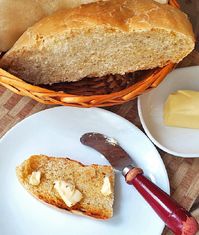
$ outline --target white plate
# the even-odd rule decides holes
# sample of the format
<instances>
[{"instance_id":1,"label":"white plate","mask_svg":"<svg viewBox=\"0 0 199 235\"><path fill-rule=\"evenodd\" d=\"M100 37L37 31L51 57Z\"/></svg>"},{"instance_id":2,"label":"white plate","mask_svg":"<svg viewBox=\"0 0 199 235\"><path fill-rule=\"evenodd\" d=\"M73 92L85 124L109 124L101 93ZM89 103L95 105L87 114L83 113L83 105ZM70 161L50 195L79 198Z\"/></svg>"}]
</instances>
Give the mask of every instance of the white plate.
<instances>
[{"instance_id":1,"label":"white plate","mask_svg":"<svg viewBox=\"0 0 199 235\"><path fill-rule=\"evenodd\" d=\"M198 142L199 138L199 129L178 128L165 126L163 123L163 106L166 100L170 93L174 92L180 89L186 89L195 90L199 91L199 66L194 66L175 70L167 76L165 80L155 89L139 97L138 102L138 110L141 122L144 129L148 136L153 142L156 145L161 149L167 152L176 156L189 157L199 157L199 146Z\"/></svg>"},{"instance_id":2,"label":"white plate","mask_svg":"<svg viewBox=\"0 0 199 235\"><path fill-rule=\"evenodd\" d=\"M122 118L110 112L100 109L83 109L62 107L58 107L43 111L27 118L10 130L2 139L0 143L0 177L1 181L0 194L0 234L7 235L59 235L63 234L76 235L108 235L112 234L117 235L160 235L164 225L163 223L135 190L124 182L124 178L118 172L116 176L116 187L114 211L114 215L112 219L106 221L102 221L60 212L43 204L31 196L19 183L15 174L15 167L27 158L32 154L45 154L53 156L69 156L86 164L96 163L99 164L108 164L104 157L92 149L82 145L78 140L83 133L93 131L100 132L117 139L124 148L133 156L136 163L144 169L147 176L169 194L169 184L167 174L162 161L156 149L146 136L137 128L129 122Z\"/></svg>"}]
</instances>

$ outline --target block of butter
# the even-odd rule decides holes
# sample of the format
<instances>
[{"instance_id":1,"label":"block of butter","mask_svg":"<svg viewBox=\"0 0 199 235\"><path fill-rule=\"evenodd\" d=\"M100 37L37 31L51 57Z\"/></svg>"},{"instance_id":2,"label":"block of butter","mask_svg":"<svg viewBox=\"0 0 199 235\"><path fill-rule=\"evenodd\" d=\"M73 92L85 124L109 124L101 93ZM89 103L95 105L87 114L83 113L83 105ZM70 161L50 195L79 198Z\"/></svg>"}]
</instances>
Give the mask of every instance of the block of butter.
<instances>
[{"instance_id":1,"label":"block of butter","mask_svg":"<svg viewBox=\"0 0 199 235\"><path fill-rule=\"evenodd\" d=\"M169 95L164 106L164 124L170 126L189 128L199 128L199 91L185 90L179 90Z\"/></svg>"}]
</instances>

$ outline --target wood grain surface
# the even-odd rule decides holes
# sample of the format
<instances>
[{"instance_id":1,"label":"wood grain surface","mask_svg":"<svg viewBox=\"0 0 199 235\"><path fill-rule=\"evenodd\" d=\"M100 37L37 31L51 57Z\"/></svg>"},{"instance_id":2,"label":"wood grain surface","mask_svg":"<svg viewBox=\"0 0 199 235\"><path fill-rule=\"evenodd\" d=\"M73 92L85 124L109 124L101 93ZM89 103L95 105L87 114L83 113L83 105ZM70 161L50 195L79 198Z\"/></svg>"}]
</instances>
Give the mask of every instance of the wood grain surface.
<instances>
[{"instance_id":1,"label":"wood grain surface","mask_svg":"<svg viewBox=\"0 0 199 235\"><path fill-rule=\"evenodd\" d=\"M159 151L164 162L167 170L170 182L171 188L171 193L172 197L176 199L180 204L191 212L197 219L199 222L199 158L195 159L178 158L159 150ZM4 135L9 129L21 120L30 115L39 111L52 107L38 103L30 98L24 97L19 96L0 86L0 137ZM188 13L193 23L195 34L196 32L196 40L197 38L196 49L192 53L179 64L180 67L195 65L199 65L199 0L181 0L180 2L183 10ZM137 111L137 104L135 100L119 106L115 106L107 109L125 118L143 130L141 126ZM173 234L165 228L163 234L166 235Z\"/></svg>"}]
</instances>

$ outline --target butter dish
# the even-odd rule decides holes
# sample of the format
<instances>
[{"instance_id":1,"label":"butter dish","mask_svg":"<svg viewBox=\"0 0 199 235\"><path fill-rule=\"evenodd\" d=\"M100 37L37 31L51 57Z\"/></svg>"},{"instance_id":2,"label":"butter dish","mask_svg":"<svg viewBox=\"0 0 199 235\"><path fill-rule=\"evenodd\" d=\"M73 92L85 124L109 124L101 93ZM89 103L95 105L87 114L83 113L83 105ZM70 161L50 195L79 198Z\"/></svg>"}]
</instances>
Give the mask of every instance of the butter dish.
<instances>
[{"instance_id":1,"label":"butter dish","mask_svg":"<svg viewBox=\"0 0 199 235\"><path fill-rule=\"evenodd\" d=\"M179 90L188 90L199 91L199 66L192 66L194 67L183 68L177 69L168 75L166 79L157 88L152 91L140 96L138 99L138 111L141 123L146 133L153 143L158 147L166 152L176 156L183 157L199 157L199 147L198 143L199 135L199 129L184 128L165 126L163 118L163 111L164 105L166 101L170 94L175 92Z\"/></svg>"}]
</instances>

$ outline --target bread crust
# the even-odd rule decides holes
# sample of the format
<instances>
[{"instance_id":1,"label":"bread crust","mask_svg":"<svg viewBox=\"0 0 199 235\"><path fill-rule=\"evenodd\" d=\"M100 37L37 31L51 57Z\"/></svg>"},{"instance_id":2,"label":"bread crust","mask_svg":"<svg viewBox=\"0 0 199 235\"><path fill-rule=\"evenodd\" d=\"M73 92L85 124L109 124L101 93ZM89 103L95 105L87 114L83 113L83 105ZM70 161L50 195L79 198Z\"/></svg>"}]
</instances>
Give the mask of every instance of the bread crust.
<instances>
[{"instance_id":1,"label":"bread crust","mask_svg":"<svg viewBox=\"0 0 199 235\"><path fill-rule=\"evenodd\" d=\"M35 36L40 35L43 37L57 34L63 31L63 28L67 26L66 30L79 29L83 28L86 26L90 27L101 24L109 25L113 28L126 32L126 31L143 30L150 30L154 28L158 28L181 33L195 41L195 38L193 33L192 26L186 14L174 7L167 4L161 4L152 0L113 0L111 1L100 1L83 5L77 8L61 10L49 16L42 19L27 31L16 45L15 50L23 44L25 44L28 48L28 44L33 45L36 39Z\"/></svg>"}]
</instances>

